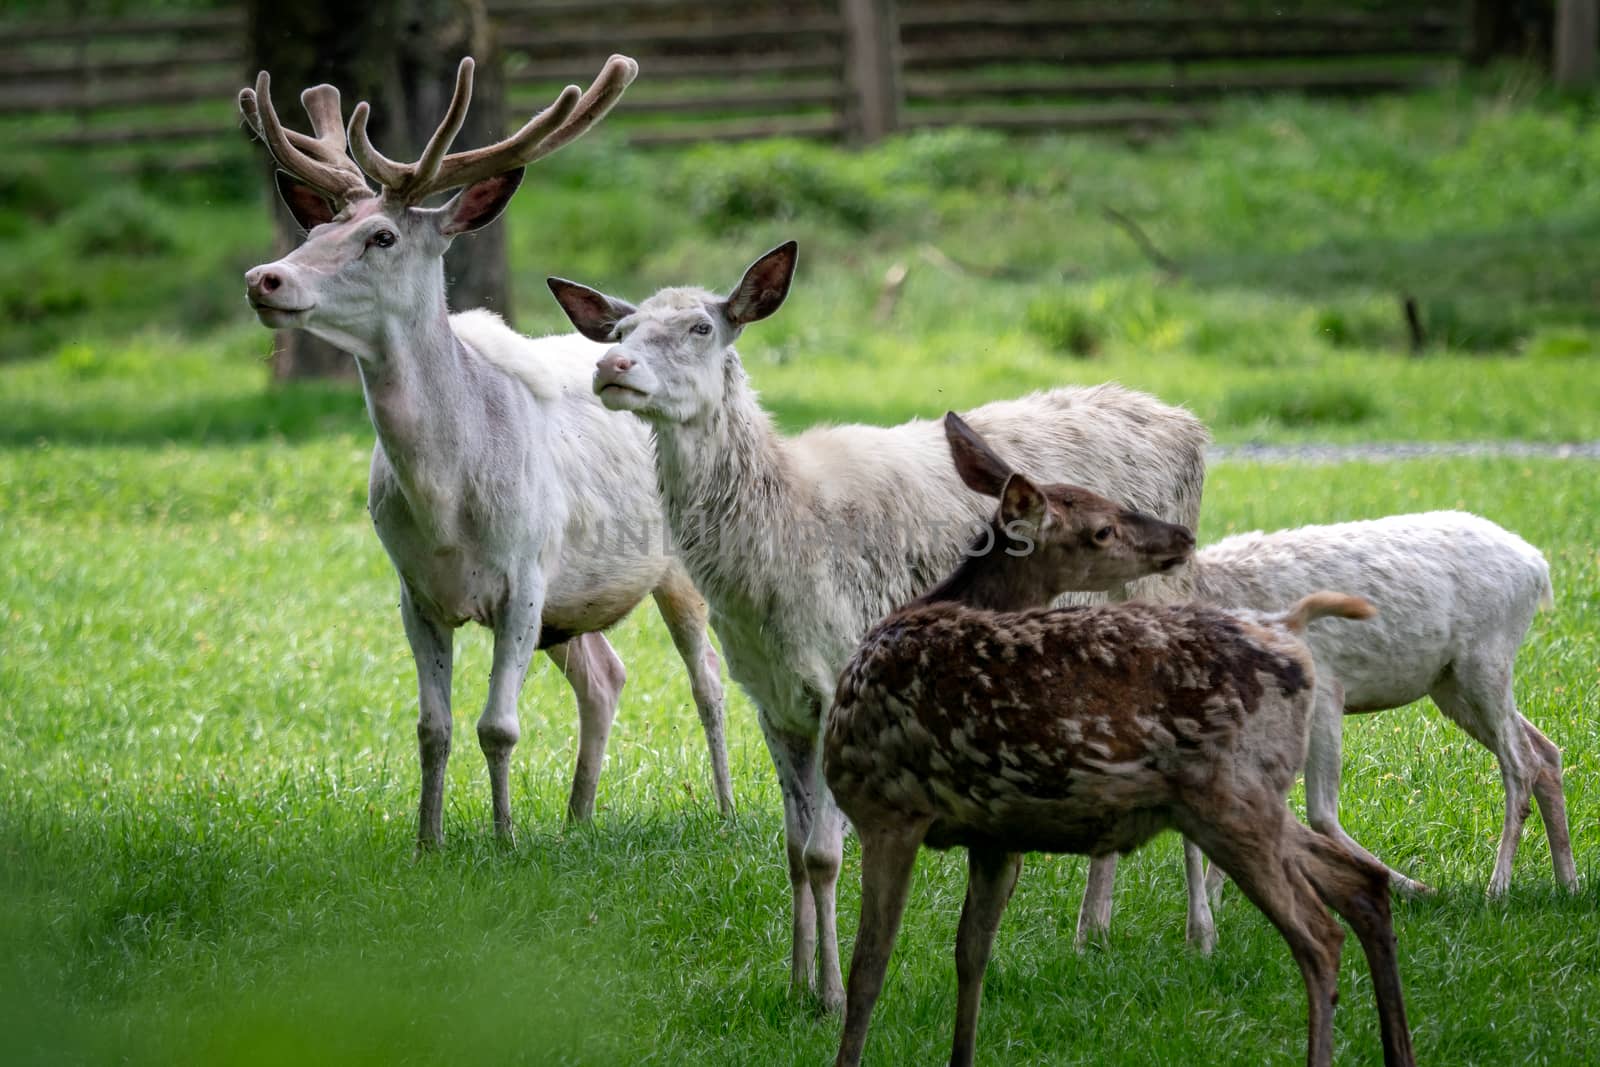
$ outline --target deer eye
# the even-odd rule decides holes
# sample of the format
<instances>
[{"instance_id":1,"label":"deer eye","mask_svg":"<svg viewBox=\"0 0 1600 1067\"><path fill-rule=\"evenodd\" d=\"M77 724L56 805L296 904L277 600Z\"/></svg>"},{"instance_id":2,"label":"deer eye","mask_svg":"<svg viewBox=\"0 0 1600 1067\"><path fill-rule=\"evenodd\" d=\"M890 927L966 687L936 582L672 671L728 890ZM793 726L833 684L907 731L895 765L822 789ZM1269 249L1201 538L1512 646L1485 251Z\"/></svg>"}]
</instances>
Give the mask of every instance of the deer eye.
<instances>
[{"instance_id":1,"label":"deer eye","mask_svg":"<svg viewBox=\"0 0 1600 1067\"><path fill-rule=\"evenodd\" d=\"M712 331L712 325L708 322L703 321L695 323L691 328L692 333L698 335L709 335Z\"/></svg>"},{"instance_id":2,"label":"deer eye","mask_svg":"<svg viewBox=\"0 0 1600 1067\"><path fill-rule=\"evenodd\" d=\"M1115 532L1113 527L1108 525L1096 530L1093 535L1095 542L1102 545L1109 542L1113 537Z\"/></svg>"},{"instance_id":3,"label":"deer eye","mask_svg":"<svg viewBox=\"0 0 1600 1067\"><path fill-rule=\"evenodd\" d=\"M377 231L370 239L369 243L377 246L381 248L387 248L393 246L397 239L395 234L391 231L385 229Z\"/></svg>"}]
</instances>

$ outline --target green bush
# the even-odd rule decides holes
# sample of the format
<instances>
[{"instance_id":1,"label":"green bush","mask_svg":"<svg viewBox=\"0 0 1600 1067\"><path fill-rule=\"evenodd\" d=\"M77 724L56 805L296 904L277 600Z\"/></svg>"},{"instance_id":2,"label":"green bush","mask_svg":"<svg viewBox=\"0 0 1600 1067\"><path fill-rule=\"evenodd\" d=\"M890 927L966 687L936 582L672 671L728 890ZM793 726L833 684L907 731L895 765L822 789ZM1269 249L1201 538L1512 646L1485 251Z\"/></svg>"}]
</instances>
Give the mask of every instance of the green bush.
<instances>
[{"instance_id":1,"label":"green bush","mask_svg":"<svg viewBox=\"0 0 1600 1067\"><path fill-rule=\"evenodd\" d=\"M1403 344L1403 311L1397 299L1385 314L1369 303L1356 306L1340 306L1321 309L1314 316L1312 330L1319 339L1333 348L1378 350L1398 347Z\"/></svg>"},{"instance_id":2,"label":"green bush","mask_svg":"<svg viewBox=\"0 0 1600 1067\"><path fill-rule=\"evenodd\" d=\"M1124 276L1095 282L1089 289L1086 299L1087 307L1107 338L1145 352L1168 351L1182 348L1187 344L1192 330L1193 305L1187 289L1165 285L1154 285L1136 276Z\"/></svg>"},{"instance_id":3,"label":"green bush","mask_svg":"<svg viewBox=\"0 0 1600 1067\"><path fill-rule=\"evenodd\" d=\"M1547 327L1536 330L1527 340L1523 347L1523 354L1534 359L1564 359L1600 356L1600 334L1580 327L1565 326L1561 327Z\"/></svg>"},{"instance_id":4,"label":"green bush","mask_svg":"<svg viewBox=\"0 0 1600 1067\"><path fill-rule=\"evenodd\" d=\"M180 244L180 225L162 205L134 189L123 186L109 189L68 213L62 223L69 247L83 256L134 256L164 254L176 250Z\"/></svg>"},{"instance_id":5,"label":"green bush","mask_svg":"<svg viewBox=\"0 0 1600 1067\"><path fill-rule=\"evenodd\" d=\"M1518 316L1493 302L1476 299L1438 299L1420 302L1420 314L1428 344L1464 351L1488 351L1514 349L1522 342L1526 331Z\"/></svg>"},{"instance_id":6,"label":"green bush","mask_svg":"<svg viewBox=\"0 0 1600 1067\"><path fill-rule=\"evenodd\" d=\"M154 153L137 158L133 172L141 190L163 202L184 205L221 203L239 204L245 211L258 202L264 188L265 152L238 151L220 155L205 167L191 171L174 172L165 156Z\"/></svg>"},{"instance_id":7,"label":"green bush","mask_svg":"<svg viewBox=\"0 0 1600 1067\"><path fill-rule=\"evenodd\" d=\"M85 168L54 156L10 151L0 156L0 214L38 220L50 220L82 202L88 195L89 186L84 176Z\"/></svg>"},{"instance_id":8,"label":"green bush","mask_svg":"<svg viewBox=\"0 0 1600 1067\"><path fill-rule=\"evenodd\" d=\"M147 375L151 369L150 353L142 346L99 345L81 341L67 344L58 349L52 358L55 367L67 378L80 381L116 377L137 377Z\"/></svg>"},{"instance_id":9,"label":"green bush","mask_svg":"<svg viewBox=\"0 0 1600 1067\"><path fill-rule=\"evenodd\" d=\"M1020 180L1019 168L1026 166L1026 157L1010 148L1007 137L996 131L952 126L948 129L916 131L890 139L874 149L872 154L890 185L942 189L1013 188Z\"/></svg>"},{"instance_id":10,"label":"green bush","mask_svg":"<svg viewBox=\"0 0 1600 1067\"><path fill-rule=\"evenodd\" d=\"M6 320L14 324L29 324L42 322L60 316L73 315L86 309L89 303L88 294L82 284L71 277L52 277L48 273L32 280L22 273L0 280L0 307Z\"/></svg>"},{"instance_id":11,"label":"green bush","mask_svg":"<svg viewBox=\"0 0 1600 1067\"><path fill-rule=\"evenodd\" d=\"M1224 395L1219 414L1220 422L1236 426L1265 421L1285 426L1327 425L1347 425L1366 421L1379 413L1381 406L1372 391L1350 383L1307 381L1303 380L1266 383L1232 389Z\"/></svg>"},{"instance_id":12,"label":"green bush","mask_svg":"<svg viewBox=\"0 0 1600 1067\"><path fill-rule=\"evenodd\" d=\"M790 140L778 140L738 145L707 145L685 152L669 182L669 192L680 199L698 221L715 229L799 218L831 222L856 231L868 230L882 218L883 204L875 189L836 152L821 146Z\"/></svg>"},{"instance_id":13,"label":"green bush","mask_svg":"<svg viewBox=\"0 0 1600 1067\"><path fill-rule=\"evenodd\" d=\"M1042 340L1055 352L1081 358L1090 357L1099 351L1103 342L1100 328L1093 315L1078 305L1057 295L1047 295L1034 298L1027 307L1025 319L1028 329Z\"/></svg>"}]
</instances>

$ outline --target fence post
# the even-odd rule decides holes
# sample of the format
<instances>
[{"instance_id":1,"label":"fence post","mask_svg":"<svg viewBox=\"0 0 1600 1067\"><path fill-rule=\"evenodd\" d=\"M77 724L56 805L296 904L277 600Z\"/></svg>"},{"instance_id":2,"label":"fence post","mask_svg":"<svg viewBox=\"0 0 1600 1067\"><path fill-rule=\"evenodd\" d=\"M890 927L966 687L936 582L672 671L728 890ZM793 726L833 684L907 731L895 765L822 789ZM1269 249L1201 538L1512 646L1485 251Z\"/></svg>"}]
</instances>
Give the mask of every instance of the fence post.
<instances>
[{"instance_id":1,"label":"fence post","mask_svg":"<svg viewBox=\"0 0 1600 1067\"><path fill-rule=\"evenodd\" d=\"M1553 65L1556 85L1568 88L1586 87L1594 81L1596 70L1597 34L1600 24L1597 0L1557 0Z\"/></svg>"},{"instance_id":2,"label":"fence post","mask_svg":"<svg viewBox=\"0 0 1600 1067\"><path fill-rule=\"evenodd\" d=\"M872 143L898 128L901 102L899 27L895 0L842 0L847 42L847 71L852 100L850 138L859 143Z\"/></svg>"}]
</instances>

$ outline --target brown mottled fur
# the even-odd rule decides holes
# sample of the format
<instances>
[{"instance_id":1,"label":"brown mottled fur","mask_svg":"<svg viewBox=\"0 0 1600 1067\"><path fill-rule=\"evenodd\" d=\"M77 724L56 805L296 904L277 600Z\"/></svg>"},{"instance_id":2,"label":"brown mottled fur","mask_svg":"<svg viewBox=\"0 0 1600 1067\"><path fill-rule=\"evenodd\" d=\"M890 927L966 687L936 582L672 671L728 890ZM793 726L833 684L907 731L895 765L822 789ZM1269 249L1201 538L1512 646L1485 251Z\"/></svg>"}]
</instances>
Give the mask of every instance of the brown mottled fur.
<instances>
[{"instance_id":1,"label":"brown mottled fur","mask_svg":"<svg viewBox=\"0 0 1600 1067\"><path fill-rule=\"evenodd\" d=\"M1377 998L1386 1064L1414 1062L1399 980L1385 868L1304 827L1291 816L1285 799L1305 754L1315 679L1311 652L1300 636L1309 620L1326 615L1362 619L1374 611L1366 600L1317 592L1278 616L1193 605L1130 604L1017 611L1055 596L1065 573L1086 586L1104 575L1075 512L1013 472L1000 495L1001 524L1024 512L1040 518L1038 539L1049 549L1013 559L997 554L969 559L941 586L886 618L867 635L841 677L824 735L824 768L830 790L862 839L862 914L847 987L845 1025L837 1065L859 1064L872 1007L880 991L919 846L968 848L970 876L956 947L959 993L952 1065L972 1063L983 974L998 924L1027 850L1102 855L1134 849L1165 828L1178 829L1230 875L1282 932L1303 972L1309 999L1308 1063L1329 1065L1341 932L1324 903L1349 920L1366 952ZM1152 537L1144 551L1150 571L1170 563L1172 546Z\"/></svg>"},{"instance_id":2,"label":"brown mottled fur","mask_svg":"<svg viewBox=\"0 0 1600 1067\"><path fill-rule=\"evenodd\" d=\"M1211 786L1218 760L1235 747L1265 699L1296 696L1309 689L1312 667L1303 645L1279 635L1277 647L1251 639L1238 619L1211 609L1137 604L1113 611L1079 607L1020 614L977 612L947 603L902 610L872 633L841 679L825 749L831 785L885 816L932 819L924 843L939 848L986 841L1013 851L1039 850L1094 855L1134 849L1164 825L1150 822L1142 809L1187 802ZM1299 764L1295 737L1265 738L1245 754L1251 774L1287 792ZM1107 791L1140 799L1140 811L1107 808Z\"/></svg>"}]
</instances>

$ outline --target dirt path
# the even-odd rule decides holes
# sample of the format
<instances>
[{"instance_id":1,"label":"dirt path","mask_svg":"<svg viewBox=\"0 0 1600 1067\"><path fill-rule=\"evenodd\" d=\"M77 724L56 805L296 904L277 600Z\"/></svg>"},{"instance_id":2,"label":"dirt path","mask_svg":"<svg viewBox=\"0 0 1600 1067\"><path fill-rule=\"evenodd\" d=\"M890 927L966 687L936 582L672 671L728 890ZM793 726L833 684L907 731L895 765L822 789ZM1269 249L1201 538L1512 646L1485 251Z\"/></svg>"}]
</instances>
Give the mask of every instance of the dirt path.
<instances>
[{"instance_id":1,"label":"dirt path","mask_svg":"<svg viewBox=\"0 0 1600 1067\"><path fill-rule=\"evenodd\" d=\"M1362 461L1389 461L1441 457L1502 457L1600 460L1600 441L1560 444L1513 441L1489 441L1485 442L1405 442L1358 444L1214 444L1207 451L1208 462L1319 463L1326 464Z\"/></svg>"}]
</instances>

